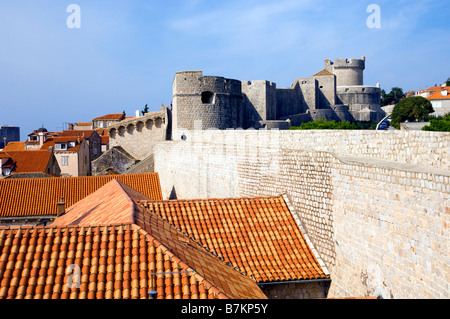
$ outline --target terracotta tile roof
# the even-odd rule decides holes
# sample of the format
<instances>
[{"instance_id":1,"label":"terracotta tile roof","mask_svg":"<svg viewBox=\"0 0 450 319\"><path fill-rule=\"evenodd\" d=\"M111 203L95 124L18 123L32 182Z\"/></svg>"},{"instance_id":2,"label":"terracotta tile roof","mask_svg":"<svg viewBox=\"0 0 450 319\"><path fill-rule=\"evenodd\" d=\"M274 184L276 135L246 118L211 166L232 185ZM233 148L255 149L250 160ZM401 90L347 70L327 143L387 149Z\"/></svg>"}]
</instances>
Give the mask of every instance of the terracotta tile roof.
<instances>
[{"instance_id":1,"label":"terracotta tile roof","mask_svg":"<svg viewBox=\"0 0 450 319\"><path fill-rule=\"evenodd\" d=\"M226 199L152 201L140 201L139 204L171 223L206 248L214 252L235 267L252 276L258 283L296 280L329 279L329 274L324 271L300 229L282 196L266 197Z\"/></svg>"},{"instance_id":2,"label":"terracotta tile roof","mask_svg":"<svg viewBox=\"0 0 450 319\"><path fill-rule=\"evenodd\" d=\"M0 228L0 298L36 298L77 299L81 298L114 299L149 298L148 291L157 290L159 299L185 298L256 299L267 298L252 279L243 275L207 251L161 218L133 202L146 197L119 182L112 181L85 199L69 208L64 216L56 218L60 225L69 220L75 225L40 227ZM69 288L68 283L73 272L66 270L72 265L77 265L80 287ZM103 213L110 213L109 217L105 218Z\"/></svg>"},{"instance_id":3,"label":"terracotta tile roof","mask_svg":"<svg viewBox=\"0 0 450 319\"><path fill-rule=\"evenodd\" d=\"M431 87L427 89L422 90L424 91L429 91L434 92L439 90L442 88L439 86L433 86L435 87Z\"/></svg>"},{"instance_id":4,"label":"terracotta tile roof","mask_svg":"<svg viewBox=\"0 0 450 319\"><path fill-rule=\"evenodd\" d=\"M334 74L329 71L325 69L319 72L312 76L323 76L328 75L332 75Z\"/></svg>"},{"instance_id":5,"label":"terracotta tile roof","mask_svg":"<svg viewBox=\"0 0 450 319\"><path fill-rule=\"evenodd\" d=\"M102 144L104 145L109 143L109 136L101 136L101 144Z\"/></svg>"},{"instance_id":6,"label":"terracotta tile roof","mask_svg":"<svg viewBox=\"0 0 450 319\"><path fill-rule=\"evenodd\" d=\"M439 90L435 92L429 96L426 98L430 100L450 99L450 87L446 87L441 90ZM444 91L446 92L444 96L442 93Z\"/></svg>"},{"instance_id":7,"label":"terracotta tile roof","mask_svg":"<svg viewBox=\"0 0 450 319\"><path fill-rule=\"evenodd\" d=\"M13 173L26 173L41 172L46 173L46 169L53 154L52 152L46 151L36 151L31 150L27 151L15 151L1 152L5 155L11 157L12 161L16 163Z\"/></svg>"},{"instance_id":8,"label":"terracotta tile roof","mask_svg":"<svg viewBox=\"0 0 450 319\"><path fill-rule=\"evenodd\" d=\"M55 148L55 143L62 143L75 142L79 139L81 141L85 140L83 136L58 136L56 137L50 137L46 139L41 148L41 150L48 150L51 146L54 150ZM75 147L70 147L66 150L64 151L74 152L78 152L81 144L78 143Z\"/></svg>"},{"instance_id":9,"label":"terracotta tile roof","mask_svg":"<svg viewBox=\"0 0 450 319\"><path fill-rule=\"evenodd\" d=\"M25 151L25 142L9 142L3 149L4 153L6 151Z\"/></svg>"},{"instance_id":10,"label":"terracotta tile roof","mask_svg":"<svg viewBox=\"0 0 450 319\"><path fill-rule=\"evenodd\" d=\"M109 136L109 132L107 128L97 128L95 129L97 133L101 136Z\"/></svg>"},{"instance_id":11,"label":"terracotta tile roof","mask_svg":"<svg viewBox=\"0 0 450 319\"><path fill-rule=\"evenodd\" d=\"M77 122L79 123L75 123L75 125L80 126L92 126L92 122Z\"/></svg>"},{"instance_id":12,"label":"terracotta tile roof","mask_svg":"<svg viewBox=\"0 0 450 319\"><path fill-rule=\"evenodd\" d=\"M95 191L113 179L115 179L135 189L149 198L156 200L162 200L162 195L159 181L159 177L157 173L143 173L139 174L133 174L113 175L82 177L38 178L32 179L5 179L0 180L0 217L24 216L57 215L57 204L63 196L67 207L71 206Z\"/></svg>"},{"instance_id":13,"label":"terracotta tile roof","mask_svg":"<svg viewBox=\"0 0 450 319\"><path fill-rule=\"evenodd\" d=\"M58 137L79 137L77 136L83 137L83 136L87 139L89 139L91 136L95 131L96 130L65 130L61 132L56 133L58 134Z\"/></svg>"},{"instance_id":14,"label":"terracotta tile roof","mask_svg":"<svg viewBox=\"0 0 450 319\"><path fill-rule=\"evenodd\" d=\"M121 120L125 118L125 114L123 113L115 113L113 114L109 114L102 116L94 118L93 120Z\"/></svg>"},{"instance_id":15,"label":"terracotta tile roof","mask_svg":"<svg viewBox=\"0 0 450 319\"><path fill-rule=\"evenodd\" d=\"M146 196L123 184L118 181L113 179L96 191L76 203L72 206L67 208L65 214L56 218L52 226L60 226L79 225L83 226L94 225L102 225L132 223L135 221L135 214L139 212L134 201L145 200L151 200Z\"/></svg>"},{"instance_id":16,"label":"terracotta tile roof","mask_svg":"<svg viewBox=\"0 0 450 319\"><path fill-rule=\"evenodd\" d=\"M255 283L197 247L186 244L165 229L161 230L170 248L179 249L174 252L148 232L135 224L110 226L70 227L42 227L0 228L0 299L49 299L149 299L148 290L158 290L158 299L257 298L265 298ZM182 254L181 258L177 256L178 251ZM72 289L68 284L73 282ZM78 277L79 289L76 285Z\"/></svg>"}]
</instances>

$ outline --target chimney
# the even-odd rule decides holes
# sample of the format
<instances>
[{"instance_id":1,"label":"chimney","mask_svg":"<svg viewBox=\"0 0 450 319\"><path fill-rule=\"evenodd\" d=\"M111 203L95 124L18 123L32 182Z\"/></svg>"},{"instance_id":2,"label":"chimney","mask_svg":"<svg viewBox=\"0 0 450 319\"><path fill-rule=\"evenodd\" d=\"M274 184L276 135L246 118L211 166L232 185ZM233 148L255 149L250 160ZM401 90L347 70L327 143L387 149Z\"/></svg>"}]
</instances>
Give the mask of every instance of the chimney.
<instances>
[{"instance_id":1,"label":"chimney","mask_svg":"<svg viewBox=\"0 0 450 319\"><path fill-rule=\"evenodd\" d=\"M39 137L39 141L40 149L43 145L44 141L44 133L42 132L40 132L38 133Z\"/></svg>"},{"instance_id":2,"label":"chimney","mask_svg":"<svg viewBox=\"0 0 450 319\"><path fill-rule=\"evenodd\" d=\"M57 217L58 217L65 213L65 206L64 197L61 197L61 199L57 204Z\"/></svg>"}]
</instances>

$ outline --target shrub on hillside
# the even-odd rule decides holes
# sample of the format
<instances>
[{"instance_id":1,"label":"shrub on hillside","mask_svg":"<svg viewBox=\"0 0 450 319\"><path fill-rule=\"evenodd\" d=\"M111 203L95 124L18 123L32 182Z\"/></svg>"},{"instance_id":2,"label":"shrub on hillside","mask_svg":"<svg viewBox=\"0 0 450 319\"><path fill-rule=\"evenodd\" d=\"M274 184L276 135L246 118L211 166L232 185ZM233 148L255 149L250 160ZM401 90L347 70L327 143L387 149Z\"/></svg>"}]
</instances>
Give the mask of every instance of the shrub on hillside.
<instances>
[{"instance_id":1,"label":"shrub on hillside","mask_svg":"<svg viewBox=\"0 0 450 319\"><path fill-rule=\"evenodd\" d=\"M333 120L328 122L325 118L321 118L310 122L303 123L299 126L289 128L292 130L315 130L313 129L322 130L355 130L362 129L364 130L375 129L377 124L376 122L359 122L341 121L337 121Z\"/></svg>"},{"instance_id":2,"label":"shrub on hillside","mask_svg":"<svg viewBox=\"0 0 450 319\"><path fill-rule=\"evenodd\" d=\"M450 132L450 113L449 113L444 116L439 118L434 119L430 119L430 125L423 127L422 130L427 131L437 131Z\"/></svg>"}]
</instances>

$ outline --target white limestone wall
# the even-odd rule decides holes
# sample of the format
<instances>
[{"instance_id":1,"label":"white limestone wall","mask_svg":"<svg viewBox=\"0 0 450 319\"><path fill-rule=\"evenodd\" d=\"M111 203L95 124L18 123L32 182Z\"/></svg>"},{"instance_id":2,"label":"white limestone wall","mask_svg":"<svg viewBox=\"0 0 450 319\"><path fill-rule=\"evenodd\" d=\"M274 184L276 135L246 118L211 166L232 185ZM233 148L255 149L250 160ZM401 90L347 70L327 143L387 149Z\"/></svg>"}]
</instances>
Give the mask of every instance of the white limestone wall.
<instances>
[{"instance_id":1,"label":"white limestone wall","mask_svg":"<svg viewBox=\"0 0 450 319\"><path fill-rule=\"evenodd\" d=\"M203 198L272 195L287 194L309 236L331 273L332 282L329 293L330 297L380 296L386 298L449 298L450 259L449 255L450 221L450 173L448 169L450 133L420 132L310 131L188 131L184 141L163 142L155 145L155 169L159 174L164 198Z\"/></svg>"}]
</instances>

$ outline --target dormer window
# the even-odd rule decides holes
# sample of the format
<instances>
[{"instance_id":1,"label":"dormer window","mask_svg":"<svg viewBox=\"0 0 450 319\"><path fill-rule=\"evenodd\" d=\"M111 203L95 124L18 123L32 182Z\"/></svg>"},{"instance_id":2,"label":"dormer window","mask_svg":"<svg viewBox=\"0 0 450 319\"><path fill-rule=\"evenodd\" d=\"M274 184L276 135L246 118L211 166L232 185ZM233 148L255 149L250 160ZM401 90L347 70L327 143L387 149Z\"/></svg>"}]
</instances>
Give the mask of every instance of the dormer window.
<instances>
[{"instance_id":1,"label":"dormer window","mask_svg":"<svg viewBox=\"0 0 450 319\"><path fill-rule=\"evenodd\" d=\"M72 141L68 143L68 147L71 148L76 146L76 142Z\"/></svg>"},{"instance_id":2,"label":"dormer window","mask_svg":"<svg viewBox=\"0 0 450 319\"><path fill-rule=\"evenodd\" d=\"M67 145L68 147L67 143L55 143L55 150L67 150Z\"/></svg>"}]
</instances>

